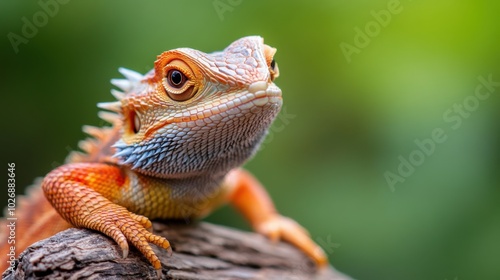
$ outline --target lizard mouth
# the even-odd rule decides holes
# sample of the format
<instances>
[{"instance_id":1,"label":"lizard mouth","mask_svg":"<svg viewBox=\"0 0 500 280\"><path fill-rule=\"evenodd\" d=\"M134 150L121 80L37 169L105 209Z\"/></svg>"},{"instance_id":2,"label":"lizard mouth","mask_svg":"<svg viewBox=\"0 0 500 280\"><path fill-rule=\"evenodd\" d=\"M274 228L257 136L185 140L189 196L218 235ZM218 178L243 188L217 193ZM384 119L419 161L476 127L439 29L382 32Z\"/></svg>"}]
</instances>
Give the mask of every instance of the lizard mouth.
<instances>
[{"instance_id":1,"label":"lizard mouth","mask_svg":"<svg viewBox=\"0 0 500 280\"><path fill-rule=\"evenodd\" d=\"M255 82L251 84L248 88L248 92L253 94L256 97L252 100L249 100L256 106L263 106L269 103L281 103L282 98L281 95L281 91L278 87L273 84L269 84L264 81L258 81L260 82Z\"/></svg>"},{"instance_id":2,"label":"lizard mouth","mask_svg":"<svg viewBox=\"0 0 500 280\"><path fill-rule=\"evenodd\" d=\"M251 84L246 90L236 94L212 101L211 105L201 104L197 108L187 111L178 113L171 118L162 123L162 127L174 123L181 127L208 126L212 123L217 122L224 118L234 116L242 116L249 112L255 112L253 108L261 108L265 106L280 106L282 102L282 92L277 86L272 83L270 84L265 81L259 81Z\"/></svg>"},{"instance_id":3,"label":"lizard mouth","mask_svg":"<svg viewBox=\"0 0 500 280\"><path fill-rule=\"evenodd\" d=\"M260 112L260 108L271 105L281 105L282 101L281 90L274 84L263 81L251 83L247 90L231 96L229 96L225 99L213 104L212 108L203 111L203 117L198 119L207 120L207 124L211 121L217 121L223 118L233 116L242 116L249 112L253 113Z\"/></svg>"}]
</instances>

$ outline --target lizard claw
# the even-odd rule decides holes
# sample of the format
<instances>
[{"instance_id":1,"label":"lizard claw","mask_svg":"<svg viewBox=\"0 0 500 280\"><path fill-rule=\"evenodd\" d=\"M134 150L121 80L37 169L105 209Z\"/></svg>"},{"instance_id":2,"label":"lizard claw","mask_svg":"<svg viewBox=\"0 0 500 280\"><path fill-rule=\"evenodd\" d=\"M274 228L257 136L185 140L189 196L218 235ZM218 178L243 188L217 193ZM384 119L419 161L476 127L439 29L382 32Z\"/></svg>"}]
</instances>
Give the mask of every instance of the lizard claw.
<instances>
[{"instance_id":1,"label":"lizard claw","mask_svg":"<svg viewBox=\"0 0 500 280\"><path fill-rule=\"evenodd\" d=\"M310 235L305 229L292 219L276 214L267 219L256 226L256 231L266 236L274 242L278 241L280 239L284 240L296 246L312 259L318 267L323 267L327 265L328 261L326 255L322 249L310 239Z\"/></svg>"},{"instance_id":2,"label":"lizard claw","mask_svg":"<svg viewBox=\"0 0 500 280\"><path fill-rule=\"evenodd\" d=\"M152 233L152 224L150 220L143 216L131 213L124 207L111 203L103 207L95 210L93 214L93 219L89 221L87 227L95 229L102 232L115 240L122 250L124 258L127 257L129 250L128 242L133 245L143 254L156 270L161 272L161 263L151 247L149 242L167 250L169 256L173 255L169 241L165 238Z\"/></svg>"},{"instance_id":3,"label":"lizard claw","mask_svg":"<svg viewBox=\"0 0 500 280\"><path fill-rule=\"evenodd\" d=\"M169 257L170 257L174 254L173 253L171 246L167 247L169 248L166 248L168 256Z\"/></svg>"}]
</instances>

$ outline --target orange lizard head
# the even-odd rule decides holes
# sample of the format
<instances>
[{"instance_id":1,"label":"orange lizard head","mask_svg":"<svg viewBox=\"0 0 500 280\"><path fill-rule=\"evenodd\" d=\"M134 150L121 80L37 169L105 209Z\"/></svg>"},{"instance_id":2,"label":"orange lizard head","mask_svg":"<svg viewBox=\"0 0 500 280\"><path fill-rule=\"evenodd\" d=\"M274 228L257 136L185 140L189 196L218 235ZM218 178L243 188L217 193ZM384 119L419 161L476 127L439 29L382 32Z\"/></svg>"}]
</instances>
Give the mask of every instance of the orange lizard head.
<instances>
[{"instance_id":1,"label":"orange lizard head","mask_svg":"<svg viewBox=\"0 0 500 280\"><path fill-rule=\"evenodd\" d=\"M122 117L122 138L113 146L116 150L115 157L119 158L120 162L141 173L167 178L183 178L209 174L225 174L231 169L241 165L255 152L282 105L281 91L273 82L279 74L277 65L273 59L276 49L264 44L263 38L256 36L242 38L232 43L223 51L209 54L189 48L181 48L167 51L158 56L153 70L144 76L139 78L138 74L129 70L121 69L127 80L115 80L114 84L124 89L125 93L113 92L121 100L115 107ZM109 110L113 106L100 106Z\"/></svg>"}]
</instances>

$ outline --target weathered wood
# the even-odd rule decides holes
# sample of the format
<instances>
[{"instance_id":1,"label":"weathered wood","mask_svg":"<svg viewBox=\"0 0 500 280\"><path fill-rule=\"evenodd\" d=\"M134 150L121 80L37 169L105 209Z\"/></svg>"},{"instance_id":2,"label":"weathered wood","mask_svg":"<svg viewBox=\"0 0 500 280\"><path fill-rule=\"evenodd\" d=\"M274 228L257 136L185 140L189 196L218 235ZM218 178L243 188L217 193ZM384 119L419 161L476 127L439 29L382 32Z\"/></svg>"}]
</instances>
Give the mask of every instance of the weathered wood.
<instances>
[{"instance_id":1,"label":"weathered wood","mask_svg":"<svg viewBox=\"0 0 500 280\"><path fill-rule=\"evenodd\" d=\"M282 242L275 244L257 234L249 233L202 222L191 225L172 224L174 225L154 224L154 233L167 237L171 243L174 253L170 258L166 251L155 247L155 251L163 263L163 279L316 279L321 280L325 279L346 280L351 279L339 273L331 267L318 272L306 256L290 245ZM129 256L125 259L121 257L122 253L113 240L99 233L89 230L73 228L62 232L52 237L33 244L19 256L19 262L14 272L8 271L3 274L4 279L151 279L157 279L156 272L147 261L135 248L131 248Z\"/></svg>"}]
</instances>

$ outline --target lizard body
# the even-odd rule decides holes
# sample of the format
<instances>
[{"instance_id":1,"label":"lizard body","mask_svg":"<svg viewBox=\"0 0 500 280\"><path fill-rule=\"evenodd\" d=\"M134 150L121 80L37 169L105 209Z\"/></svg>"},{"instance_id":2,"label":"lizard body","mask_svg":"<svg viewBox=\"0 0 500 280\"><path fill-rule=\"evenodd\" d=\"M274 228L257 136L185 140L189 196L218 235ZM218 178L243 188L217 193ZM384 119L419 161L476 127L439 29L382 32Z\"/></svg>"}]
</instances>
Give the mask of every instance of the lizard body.
<instances>
[{"instance_id":1,"label":"lizard body","mask_svg":"<svg viewBox=\"0 0 500 280\"><path fill-rule=\"evenodd\" d=\"M37 187L21 202L18 235L24 239L16 248L19 252L32 243L71 226L90 228L108 235L118 243L126 258L130 243L143 253L157 271L161 272L161 263L151 248L150 242L170 251L170 244L166 238L152 234L150 219L201 218L222 204L230 202L247 218L255 230L275 240L283 239L297 246L320 265L327 264L327 259L321 248L314 243L303 228L291 219L279 215L265 190L255 178L240 168L255 152L282 105L281 90L273 83L279 72L273 57L277 50L264 44L260 36L243 37L232 43L224 51L207 54L193 49L181 48L162 53L155 62L154 69L144 75L123 68L119 71L127 78L111 82L123 91L111 90L117 101L97 104L103 110L99 116L113 125L101 128L85 126L84 131L92 137L78 143L83 152L71 152L65 164L51 171L40 184L45 196ZM0 244L1 259L7 244ZM41 220L50 227L40 225ZM0 266L5 269L6 260Z\"/></svg>"}]
</instances>

